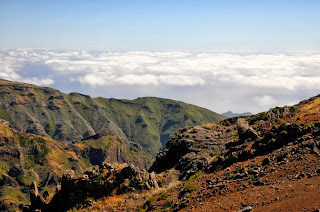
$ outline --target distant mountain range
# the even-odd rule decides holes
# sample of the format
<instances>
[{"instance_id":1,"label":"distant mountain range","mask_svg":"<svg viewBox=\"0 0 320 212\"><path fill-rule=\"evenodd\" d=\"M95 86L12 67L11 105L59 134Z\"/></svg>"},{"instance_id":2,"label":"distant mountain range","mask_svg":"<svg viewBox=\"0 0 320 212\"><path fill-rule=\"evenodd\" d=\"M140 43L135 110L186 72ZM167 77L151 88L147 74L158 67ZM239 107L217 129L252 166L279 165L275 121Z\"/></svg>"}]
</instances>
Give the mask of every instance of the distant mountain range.
<instances>
[{"instance_id":1,"label":"distant mountain range","mask_svg":"<svg viewBox=\"0 0 320 212\"><path fill-rule=\"evenodd\" d=\"M231 111L226 112L221 114L223 115L230 118L234 117L245 116L249 116L253 114L249 112L241 113L234 113Z\"/></svg>"},{"instance_id":2,"label":"distant mountain range","mask_svg":"<svg viewBox=\"0 0 320 212\"><path fill-rule=\"evenodd\" d=\"M90 96L77 93L65 94L57 90L46 87L40 87L33 85L23 83L0 80L0 118L8 121L13 128L21 132L31 133L48 137L68 143L74 141L78 141L84 138L104 131L111 130L116 135L141 144L148 152L154 155L161 149L175 132L179 129L188 126L193 126L210 122L216 122L225 119L226 117L204 108L174 100L151 97L147 97L130 100L97 97L99 98L91 98Z\"/></svg>"}]
</instances>

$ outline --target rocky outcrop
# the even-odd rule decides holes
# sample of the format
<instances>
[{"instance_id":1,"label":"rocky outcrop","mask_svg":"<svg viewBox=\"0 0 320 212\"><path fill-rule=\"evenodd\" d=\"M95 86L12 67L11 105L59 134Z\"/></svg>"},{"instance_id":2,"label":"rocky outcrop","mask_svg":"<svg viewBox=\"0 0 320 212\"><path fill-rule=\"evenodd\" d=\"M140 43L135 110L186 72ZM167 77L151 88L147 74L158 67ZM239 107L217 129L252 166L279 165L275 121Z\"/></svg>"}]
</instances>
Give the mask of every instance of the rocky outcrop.
<instances>
[{"instance_id":1,"label":"rocky outcrop","mask_svg":"<svg viewBox=\"0 0 320 212\"><path fill-rule=\"evenodd\" d=\"M159 173L169 169L174 168L181 172L180 178L183 179L187 178L195 173L199 171L207 171L212 158L215 156L219 156L221 152L225 150L225 145L228 141L233 140L233 136L236 132L233 126L227 126L223 124L209 124L200 126L185 128L176 133L176 134L167 144L165 149L157 155L155 161L149 170Z\"/></svg>"},{"instance_id":2,"label":"rocky outcrop","mask_svg":"<svg viewBox=\"0 0 320 212\"><path fill-rule=\"evenodd\" d=\"M249 139L254 140L258 138L258 133L250 126L249 125L248 121L244 118L240 118L237 120L237 124L239 139L244 141L245 139Z\"/></svg>"},{"instance_id":3,"label":"rocky outcrop","mask_svg":"<svg viewBox=\"0 0 320 212\"><path fill-rule=\"evenodd\" d=\"M87 137L80 142L74 144L75 151L83 157L88 159L92 165L97 165L99 166L105 161L112 163L125 163L132 164L138 167L143 168L149 168L153 161L153 157L147 152L138 143L130 142L126 139L118 136L111 131L105 131L92 136Z\"/></svg>"},{"instance_id":4,"label":"rocky outcrop","mask_svg":"<svg viewBox=\"0 0 320 212\"><path fill-rule=\"evenodd\" d=\"M40 196L35 183L32 184L30 190L30 196L31 204L24 209L24 211L32 211L36 210L49 211L65 211L78 204L84 204L86 200L90 197L97 199L114 194L121 194L138 190L148 190L152 188L158 188L157 180L154 173L149 173L144 170L140 170L133 166L129 166L125 164L117 164L103 163L100 167L97 166L87 170L81 178L75 178L70 175L67 175L62 178L61 189L54 195L50 201L46 200L46 198ZM48 193L44 196L48 197Z\"/></svg>"},{"instance_id":5,"label":"rocky outcrop","mask_svg":"<svg viewBox=\"0 0 320 212\"><path fill-rule=\"evenodd\" d=\"M35 181L39 183L38 193L33 185L34 194L33 192L34 201L38 202L42 199L34 196L45 191L53 192L57 186L61 184L63 175L67 173L72 173L78 177L82 175L86 168L89 168L95 165L101 165L105 161L133 164L136 167L150 167L153 160L152 156L148 153L138 144L128 141L124 138L119 137L114 133L110 131L104 132L82 141L71 144L64 143L48 138L26 133L22 133L14 130L5 123L0 123L0 158L1 162L0 185L0 211L4 208L10 208L13 210L18 210L19 205L27 204L27 195L29 195L29 189L30 182ZM48 194L44 199L48 198Z\"/></svg>"},{"instance_id":6,"label":"rocky outcrop","mask_svg":"<svg viewBox=\"0 0 320 212\"><path fill-rule=\"evenodd\" d=\"M156 160L149 170L158 173L174 168L180 171L180 179L186 179L193 174L200 171L207 172L214 172L227 167L235 163L245 161L249 159L268 154L275 150L297 143L303 145L307 140L313 153L318 155L320 152L318 145L318 141L320 136L319 125L320 115L315 113L309 114L306 112L300 117L296 118L297 111L302 108L299 104L293 107L281 107L274 108L265 113L261 113L247 117L238 117L227 119L218 123L186 128L179 131L167 144L165 149L156 156ZM304 107L309 107L304 103ZM314 102L314 99L308 102ZM266 159L265 163L269 163Z\"/></svg>"}]
</instances>

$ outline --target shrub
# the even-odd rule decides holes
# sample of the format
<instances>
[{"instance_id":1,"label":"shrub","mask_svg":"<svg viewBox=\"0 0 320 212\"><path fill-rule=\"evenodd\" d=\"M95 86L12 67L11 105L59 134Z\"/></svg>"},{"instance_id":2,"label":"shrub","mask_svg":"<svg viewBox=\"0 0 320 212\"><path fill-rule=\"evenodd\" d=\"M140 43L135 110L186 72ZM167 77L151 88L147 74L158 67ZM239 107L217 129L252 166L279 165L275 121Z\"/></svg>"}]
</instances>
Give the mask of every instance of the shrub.
<instances>
[{"instance_id":1,"label":"shrub","mask_svg":"<svg viewBox=\"0 0 320 212\"><path fill-rule=\"evenodd\" d=\"M166 191L162 191L159 195L158 200L163 200L167 198L168 197L168 193Z\"/></svg>"},{"instance_id":2,"label":"shrub","mask_svg":"<svg viewBox=\"0 0 320 212\"><path fill-rule=\"evenodd\" d=\"M197 173L193 175L188 179L188 180L182 190L185 192L190 192L198 189L198 185L194 182L196 178L200 177L203 174Z\"/></svg>"},{"instance_id":3,"label":"shrub","mask_svg":"<svg viewBox=\"0 0 320 212\"><path fill-rule=\"evenodd\" d=\"M152 196L148 198L146 202L142 204L138 207L138 211L145 212L143 211L147 211L148 208L153 204L154 204L155 200L156 200L154 196Z\"/></svg>"},{"instance_id":4,"label":"shrub","mask_svg":"<svg viewBox=\"0 0 320 212\"><path fill-rule=\"evenodd\" d=\"M227 180L233 179L234 177L234 175L230 174L227 178Z\"/></svg>"}]
</instances>

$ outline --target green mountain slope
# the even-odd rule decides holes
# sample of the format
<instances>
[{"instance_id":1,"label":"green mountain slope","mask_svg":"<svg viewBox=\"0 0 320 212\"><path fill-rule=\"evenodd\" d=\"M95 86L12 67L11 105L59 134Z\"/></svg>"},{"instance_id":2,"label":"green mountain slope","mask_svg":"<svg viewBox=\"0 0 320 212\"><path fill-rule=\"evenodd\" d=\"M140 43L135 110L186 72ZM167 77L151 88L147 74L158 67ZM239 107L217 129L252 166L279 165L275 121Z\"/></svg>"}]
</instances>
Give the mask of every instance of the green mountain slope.
<instances>
[{"instance_id":1,"label":"green mountain slope","mask_svg":"<svg viewBox=\"0 0 320 212\"><path fill-rule=\"evenodd\" d=\"M206 123L224 119L224 117L209 110L189 104L173 100L150 97L144 97L133 100L124 100L100 98L94 99L105 106L107 114L122 130L126 134L129 139L139 143L148 151L154 154L159 151L177 130L186 126L193 126L198 124L196 123Z\"/></svg>"},{"instance_id":2,"label":"green mountain slope","mask_svg":"<svg viewBox=\"0 0 320 212\"><path fill-rule=\"evenodd\" d=\"M140 145L128 141L123 138L114 135L110 130L93 136L85 140L73 144L69 144L54 140L50 138L27 133L22 133L12 129L4 121L0 120L0 211L16 211L19 205L28 203L30 185L35 180L39 186L41 194L47 191L51 193L56 191L56 186L60 184L62 175L69 174L80 177L86 169L96 165L101 165L104 161L111 162L132 164L140 168L148 168L153 161L152 156L145 151Z\"/></svg>"},{"instance_id":3,"label":"green mountain slope","mask_svg":"<svg viewBox=\"0 0 320 212\"><path fill-rule=\"evenodd\" d=\"M205 123L219 121L225 118L225 117L206 109L174 100L164 99L152 97L146 97L133 100L125 100L100 98L92 98L89 96L76 93L65 94L52 88L40 87L28 84L0 80L0 118L7 120L13 127L19 131L37 134L43 136L49 136L54 139L68 142L73 141L77 141L100 132L111 130L118 136L123 137L135 142L139 143L148 151L153 154L157 153L177 130L186 126L193 126Z\"/></svg>"}]
</instances>

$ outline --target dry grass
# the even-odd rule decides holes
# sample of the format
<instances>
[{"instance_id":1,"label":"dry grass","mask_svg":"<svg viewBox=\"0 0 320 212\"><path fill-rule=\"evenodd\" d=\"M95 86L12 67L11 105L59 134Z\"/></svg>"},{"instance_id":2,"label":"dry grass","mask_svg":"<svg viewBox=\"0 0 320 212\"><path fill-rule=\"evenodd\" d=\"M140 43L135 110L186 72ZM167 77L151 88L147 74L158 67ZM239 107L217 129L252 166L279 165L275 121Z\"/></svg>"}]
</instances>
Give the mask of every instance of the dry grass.
<instances>
[{"instance_id":1,"label":"dry grass","mask_svg":"<svg viewBox=\"0 0 320 212\"><path fill-rule=\"evenodd\" d=\"M103 209L107 207L107 206L112 207L117 206L121 203L125 201L126 198L127 200L127 195L115 195L117 196L112 196L103 198L102 200L98 201L97 202L95 205L96 208L99 209Z\"/></svg>"},{"instance_id":2,"label":"dry grass","mask_svg":"<svg viewBox=\"0 0 320 212\"><path fill-rule=\"evenodd\" d=\"M307 114L316 113L320 113L320 106L319 108L320 102L320 98L317 98L313 100L314 101L308 103L304 105L300 108L298 110L296 116Z\"/></svg>"}]
</instances>

